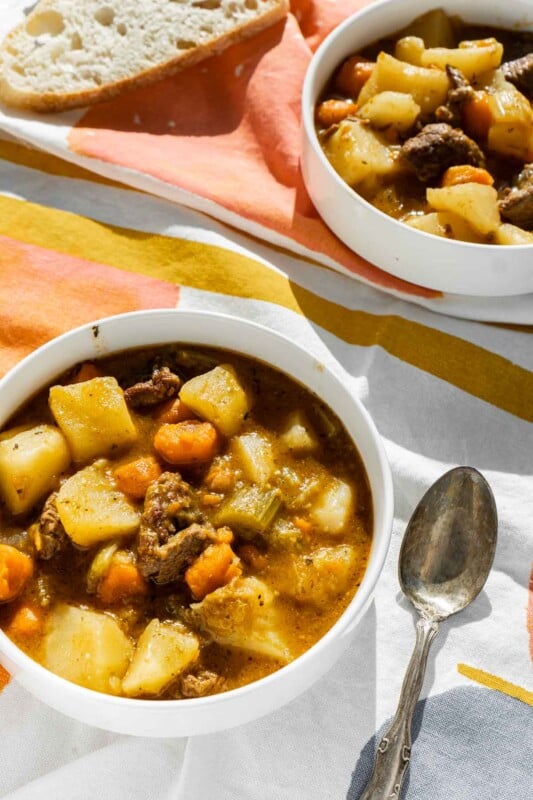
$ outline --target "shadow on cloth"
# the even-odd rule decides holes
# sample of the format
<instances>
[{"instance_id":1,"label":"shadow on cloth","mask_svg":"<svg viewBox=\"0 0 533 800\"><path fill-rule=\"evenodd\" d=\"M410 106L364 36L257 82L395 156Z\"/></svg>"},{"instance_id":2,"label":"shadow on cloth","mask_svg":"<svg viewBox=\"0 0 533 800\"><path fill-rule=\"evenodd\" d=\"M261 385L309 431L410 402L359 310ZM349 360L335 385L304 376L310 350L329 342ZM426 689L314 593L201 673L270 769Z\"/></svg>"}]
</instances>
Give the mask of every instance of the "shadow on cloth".
<instances>
[{"instance_id":1,"label":"shadow on cloth","mask_svg":"<svg viewBox=\"0 0 533 800\"><path fill-rule=\"evenodd\" d=\"M531 710L527 705L492 690L472 687L459 687L417 703L413 724L413 747L410 767L405 780L402 795L403 800L471 800L476 797L488 800L511 800L531 796L531 765L533 758L533 741L531 737ZM353 773L345 800L358 800L371 774L376 743L390 724L390 719L365 745Z\"/></svg>"}]
</instances>

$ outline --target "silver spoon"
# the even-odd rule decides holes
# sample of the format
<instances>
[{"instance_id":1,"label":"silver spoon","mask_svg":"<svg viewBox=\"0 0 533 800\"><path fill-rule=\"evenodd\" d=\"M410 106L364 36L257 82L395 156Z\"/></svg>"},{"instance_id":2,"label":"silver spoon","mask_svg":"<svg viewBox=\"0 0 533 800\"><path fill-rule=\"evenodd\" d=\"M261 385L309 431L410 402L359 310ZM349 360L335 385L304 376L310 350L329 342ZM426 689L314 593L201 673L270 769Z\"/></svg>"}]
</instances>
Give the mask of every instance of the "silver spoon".
<instances>
[{"instance_id":1,"label":"silver spoon","mask_svg":"<svg viewBox=\"0 0 533 800\"><path fill-rule=\"evenodd\" d=\"M391 725L380 741L376 754L373 773L360 800L398 800L403 780L410 760L412 716L422 687L429 648L438 631L439 622L462 610L472 602L484 586L493 562L497 536L497 513L492 491L483 476L471 467L458 467L446 473L431 486L416 508L408 524L401 548L399 560L399 578L402 590L420 615L416 628L416 644L404 678L397 711Z\"/></svg>"}]
</instances>

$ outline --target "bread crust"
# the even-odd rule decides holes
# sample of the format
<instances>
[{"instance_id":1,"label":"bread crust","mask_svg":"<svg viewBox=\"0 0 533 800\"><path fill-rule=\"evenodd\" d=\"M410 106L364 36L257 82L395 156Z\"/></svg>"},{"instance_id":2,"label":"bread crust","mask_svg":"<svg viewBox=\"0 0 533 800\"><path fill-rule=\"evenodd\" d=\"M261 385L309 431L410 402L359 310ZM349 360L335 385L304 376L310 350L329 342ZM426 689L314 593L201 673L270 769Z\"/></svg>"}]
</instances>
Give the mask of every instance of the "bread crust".
<instances>
[{"instance_id":1,"label":"bread crust","mask_svg":"<svg viewBox=\"0 0 533 800\"><path fill-rule=\"evenodd\" d=\"M278 5L258 17L240 24L206 44L198 45L168 60L121 80L106 84L87 90L69 93L20 91L14 88L5 78L2 72L2 54L17 35L24 22L8 33L0 47L0 100L9 106L43 113L60 112L102 102L109 100L123 92L142 87L171 76L184 69L221 52L231 45L245 40L276 23L286 16L289 9L289 0L278 0ZM43 5L50 7L54 4L48 0L44 0ZM39 6L32 12L39 10Z\"/></svg>"}]
</instances>

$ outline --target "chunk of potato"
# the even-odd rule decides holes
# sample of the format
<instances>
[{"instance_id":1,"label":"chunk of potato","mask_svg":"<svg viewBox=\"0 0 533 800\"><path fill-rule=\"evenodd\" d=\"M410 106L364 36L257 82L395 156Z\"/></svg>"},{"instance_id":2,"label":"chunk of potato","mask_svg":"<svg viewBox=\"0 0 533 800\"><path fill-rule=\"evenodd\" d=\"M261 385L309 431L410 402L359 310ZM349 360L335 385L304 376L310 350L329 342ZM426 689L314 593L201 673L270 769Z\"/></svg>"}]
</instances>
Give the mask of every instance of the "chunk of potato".
<instances>
[{"instance_id":1,"label":"chunk of potato","mask_svg":"<svg viewBox=\"0 0 533 800\"><path fill-rule=\"evenodd\" d=\"M443 71L449 65L459 69L470 82L474 81L476 77L496 68L500 65L503 53L503 45L492 37L481 41L461 42L458 48L452 49L440 47L426 49L421 56L421 64L425 67L437 67Z\"/></svg>"},{"instance_id":2,"label":"chunk of potato","mask_svg":"<svg viewBox=\"0 0 533 800\"><path fill-rule=\"evenodd\" d=\"M323 547L307 555L301 555L293 556L289 570L281 570L279 574L280 579L277 585L281 593L295 599L299 602L312 604L318 606L324 606L333 599L343 594L349 587L350 581L357 558L355 549L347 544L333 547Z\"/></svg>"},{"instance_id":3,"label":"chunk of potato","mask_svg":"<svg viewBox=\"0 0 533 800\"><path fill-rule=\"evenodd\" d=\"M426 233L445 238L447 238L447 231L437 212L430 212L432 213L412 215L404 219L406 224L415 229Z\"/></svg>"},{"instance_id":4,"label":"chunk of potato","mask_svg":"<svg viewBox=\"0 0 533 800\"><path fill-rule=\"evenodd\" d=\"M343 532L347 525L355 504L354 491L350 485L340 479L333 479L325 489L319 495L310 512L310 517L321 532L331 535L337 535Z\"/></svg>"},{"instance_id":5,"label":"chunk of potato","mask_svg":"<svg viewBox=\"0 0 533 800\"><path fill-rule=\"evenodd\" d=\"M245 416L252 406L252 399L232 366L224 364L191 379L182 386L179 395L187 407L201 418L210 422L225 436L230 437L237 433L241 426Z\"/></svg>"},{"instance_id":6,"label":"chunk of potato","mask_svg":"<svg viewBox=\"0 0 533 800\"><path fill-rule=\"evenodd\" d=\"M62 485L56 499L56 505L60 519L68 535L78 546L87 547L114 538L134 533L139 526L140 515L130 503L124 494L117 490L111 479L106 473L106 462L98 462L77 472Z\"/></svg>"},{"instance_id":7,"label":"chunk of potato","mask_svg":"<svg viewBox=\"0 0 533 800\"><path fill-rule=\"evenodd\" d=\"M70 454L64 437L59 429L50 425L40 425L30 428L18 428L5 431L0 438L0 494L10 511L14 514L25 513L46 493L56 486L59 476L70 464Z\"/></svg>"},{"instance_id":8,"label":"chunk of potato","mask_svg":"<svg viewBox=\"0 0 533 800\"><path fill-rule=\"evenodd\" d=\"M291 660L290 651L280 631L280 621L273 592L261 581L254 577L236 578L228 584L210 593L199 603L191 604L196 623L219 644L262 654L279 660L285 663Z\"/></svg>"},{"instance_id":9,"label":"chunk of potato","mask_svg":"<svg viewBox=\"0 0 533 800\"><path fill-rule=\"evenodd\" d=\"M410 217L405 220L409 226L421 231L442 237L462 241L476 243L482 243L487 241L487 237L481 235L472 228L465 219L452 212L441 211Z\"/></svg>"},{"instance_id":10,"label":"chunk of potato","mask_svg":"<svg viewBox=\"0 0 533 800\"><path fill-rule=\"evenodd\" d=\"M398 40L395 45L394 54L396 59L407 62L416 66L422 66L421 60L425 49L425 44L422 38L415 36L406 36Z\"/></svg>"},{"instance_id":11,"label":"chunk of potato","mask_svg":"<svg viewBox=\"0 0 533 800\"><path fill-rule=\"evenodd\" d=\"M199 657L198 638L181 626L170 622L162 622L157 619L152 619L140 636L135 653L122 683L123 692L130 697L151 695L156 696Z\"/></svg>"},{"instance_id":12,"label":"chunk of potato","mask_svg":"<svg viewBox=\"0 0 533 800\"><path fill-rule=\"evenodd\" d=\"M47 620L43 648L43 665L57 675L87 688L113 694L120 694L121 680L127 669L133 652L133 645L114 619L108 615L64 604L60 604L52 611Z\"/></svg>"},{"instance_id":13,"label":"chunk of potato","mask_svg":"<svg viewBox=\"0 0 533 800\"><path fill-rule=\"evenodd\" d=\"M489 95L488 101L492 119L487 138L487 145L489 150L502 156L514 158L522 162L527 162L533 158L533 114L531 106L526 97L510 83L502 79L495 81L498 88L495 92Z\"/></svg>"},{"instance_id":14,"label":"chunk of potato","mask_svg":"<svg viewBox=\"0 0 533 800\"><path fill-rule=\"evenodd\" d=\"M503 245L533 245L533 233L527 231L517 226L506 223L499 226L496 230L494 235L496 244Z\"/></svg>"},{"instance_id":15,"label":"chunk of potato","mask_svg":"<svg viewBox=\"0 0 533 800\"><path fill-rule=\"evenodd\" d=\"M378 132L373 130L361 120L351 119L344 119L331 135L327 137L324 143L324 150L331 164L336 171L350 186L355 187L369 181L379 183L383 177L392 177L400 171L398 153Z\"/></svg>"},{"instance_id":16,"label":"chunk of potato","mask_svg":"<svg viewBox=\"0 0 533 800\"><path fill-rule=\"evenodd\" d=\"M271 443L266 436L261 435L257 431L232 438L231 451L235 454L244 473L249 480L261 486L268 483L274 470L274 461Z\"/></svg>"},{"instance_id":17,"label":"chunk of potato","mask_svg":"<svg viewBox=\"0 0 533 800\"><path fill-rule=\"evenodd\" d=\"M66 438L75 461L85 461L97 457L109 455L117 449L130 444L137 439L137 432L124 399L124 395L115 378L109 377L97 377L90 380L75 384L51 387L49 394L49 405L56 421Z\"/></svg>"},{"instance_id":18,"label":"chunk of potato","mask_svg":"<svg viewBox=\"0 0 533 800\"><path fill-rule=\"evenodd\" d=\"M438 217L440 224L444 226L447 236L455 240L474 243L482 243L487 241L487 237L479 234L471 226L465 219L452 212L438 211Z\"/></svg>"},{"instance_id":19,"label":"chunk of potato","mask_svg":"<svg viewBox=\"0 0 533 800\"><path fill-rule=\"evenodd\" d=\"M357 112L358 116L368 120L375 128L380 129L391 127L400 133L404 133L411 129L419 115L421 109L410 94L391 91L383 91L369 99Z\"/></svg>"},{"instance_id":20,"label":"chunk of potato","mask_svg":"<svg viewBox=\"0 0 533 800\"><path fill-rule=\"evenodd\" d=\"M301 410L296 410L288 415L283 426L279 439L282 444L289 450L297 455L305 455L316 451L319 443L315 432L305 414Z\"/></svg>"},{"instance_id":21,"label":"chunk of potato","mask_svg":"<svg viewBox=\"0 0 533 800\"><path fill-rule=\"evenodd\" d=\"M439 211L452 212L462 218L472 227L474 231L482 235L486 235L497 229L500 224L500 217L497 202L498 196L495 187L474 183L466 183L440 188L428 188L426 192L427 200L430 206Z\"/></svg>"},{"instance_id":22,"label":"chunk of potato","mask_svg":"<svg viewBox=\"0 0 533 800\"><path fill-rule=\"evenodd\" d=\"M441 69L420 67L401 61L382 51L378 56L372 76L362 89L358 99L358 105L363 105L374 95L384 91L392 91L411 95L420 108L423 115L429 114L446 101L449 85L449 80L445 72Z\"/></svg>"},{"instance_id":23,"label":"chunk of potato","mask_svg":"<svg viewBox=\"0 0 533 800\"><path fill-rule=\"evenodd\" d=\"M450 18L442 9L438 8L429 11L413 20L403 31L405 36L418 37L424 41L426 47L453 47L455 40L454 30Z\"/></svg>"}]
</instances>

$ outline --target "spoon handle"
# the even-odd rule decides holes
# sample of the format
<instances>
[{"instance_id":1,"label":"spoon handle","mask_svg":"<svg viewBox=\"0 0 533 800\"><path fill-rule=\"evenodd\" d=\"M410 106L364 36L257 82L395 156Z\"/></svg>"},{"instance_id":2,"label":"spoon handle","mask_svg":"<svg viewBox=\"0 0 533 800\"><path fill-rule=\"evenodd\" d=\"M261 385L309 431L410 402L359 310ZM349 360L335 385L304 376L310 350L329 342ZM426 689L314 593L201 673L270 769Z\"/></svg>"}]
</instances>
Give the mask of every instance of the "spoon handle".
<instances>
[{"instance_id":1,"label":"spoon handle","mask_svg":"<svg viewBox=\"0 0 533 800\"><path fill-rule=\"evenodd\" d=\"M359 800L399 800L402 782L410 760L411 742L411 725L413 713L422 687L430 645L438 631L438 622L419 618L416 628L416 642L402 686L398 707L391 725L380 741L376 754L373 773L367 786Z\"/></svg>"}]
</instances>

